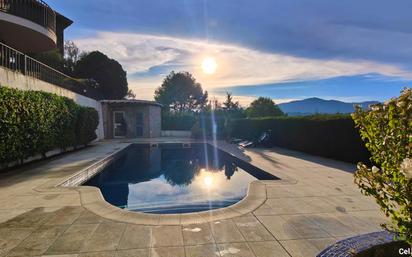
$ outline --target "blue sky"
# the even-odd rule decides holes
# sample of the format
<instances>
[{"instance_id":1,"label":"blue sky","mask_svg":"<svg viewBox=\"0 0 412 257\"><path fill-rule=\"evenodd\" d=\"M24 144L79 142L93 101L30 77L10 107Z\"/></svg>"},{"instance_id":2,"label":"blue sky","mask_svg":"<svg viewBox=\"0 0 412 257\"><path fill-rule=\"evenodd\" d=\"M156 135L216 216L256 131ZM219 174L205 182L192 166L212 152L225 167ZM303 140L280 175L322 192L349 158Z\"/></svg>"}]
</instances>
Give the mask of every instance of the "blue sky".
<instances>
[{"instance_id":1,"label":"blue sky","mask_svg":"<svg viewBox=\"0 0 412 257\"><path fill-rule=\"evenodd\" d=\"M75 22L66 32L66 38L75 41L85 52L97 49L118 60L128 72L129 83L138 98L151 99L155 88L160 85L164 76L172 70L186 70L192 72L205 89L220 98L225 91L231 91L245 104L258 95L270 96L279 102L315 96L330 99L339 99L347 101L384 100L397 95L403 87L412 85L412 0L389 1L385 0L351 0L341 1L319 0L184 0L165 1L161 0L118 1L96 0L48 0L51 6ZM211 75L204 74L201 69L202 60L207 57L213 57L218 65L216 73Z\"/></svg>"}]
</instances>

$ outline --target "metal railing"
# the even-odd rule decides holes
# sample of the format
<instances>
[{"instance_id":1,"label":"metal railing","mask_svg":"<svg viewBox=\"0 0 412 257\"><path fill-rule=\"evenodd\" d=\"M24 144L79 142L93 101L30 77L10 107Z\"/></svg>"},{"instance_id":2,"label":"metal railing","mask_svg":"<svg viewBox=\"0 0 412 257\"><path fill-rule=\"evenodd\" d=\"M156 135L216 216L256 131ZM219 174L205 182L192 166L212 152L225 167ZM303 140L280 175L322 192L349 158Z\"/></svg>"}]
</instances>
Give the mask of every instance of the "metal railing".
<instances>
[{"instance_id":1,"label":"metal railing","mask_svg":"<svg viewBox=\"0 0 412 257\"><path fill-rule=\"evenodd\" d=\"M0 42L0 66L8 69L12 71L21 73L25 75L62 87L76 93L95 99L101 99L101 94L96 89L87 85L80 80L75 79L30 57L21 52L6 45Z\"/></svg>"},{"instance_id":2,"label":"metal railing","mask_svg":"<svg viewBox=\"0 0 412 257\"><path fill-rule=\"evenodd\" d=\"M56 14L54 10L41 0L0 0L0 11L20 17L31 21L55 33L56 33Z\"/></svg>"}]
</instances>

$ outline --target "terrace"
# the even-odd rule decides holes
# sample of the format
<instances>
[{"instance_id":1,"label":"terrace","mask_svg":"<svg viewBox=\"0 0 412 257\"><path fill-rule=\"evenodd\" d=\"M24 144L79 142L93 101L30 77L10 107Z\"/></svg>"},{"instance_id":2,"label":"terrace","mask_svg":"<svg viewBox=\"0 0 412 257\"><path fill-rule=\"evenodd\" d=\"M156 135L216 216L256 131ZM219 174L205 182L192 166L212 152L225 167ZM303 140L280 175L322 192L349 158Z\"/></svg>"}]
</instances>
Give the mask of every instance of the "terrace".
<instances>
[{"instance_id":1,"label":"terrace","mask_svg":"<svg viewBox=\"0 0 412 257\"><path fill-rule=\"evenodd\" d=\"M245 150L224 142L218 142L218 148L270 173L281 179L268 181L262 180L251 183L246 199L237 204L213 211L185 214L160 215L131 212L114 207L106 202L97 188L89 187L58 187L74 175L102 164L111 155L134 143L194 143L192 139L172 138L156 138L154 139L113 140L96 143L92 147L15 170L5 175L0 181L0 232L3 244L1 255L14 256L44 256L51 255L86 256L240 256L254 257L285 256L314 256L327 246L347 237L380 230L379 224L387 221L380 213L378 207L371 198L364 197L353 183L354 165L279 148Z\"/></svg>"},{"instance_id":2,"label":"terrace","mask_svg":"<svg viewBox=\"0 0 412 257\"><path fill-rule=\"evenodd\" d=\"M5 0L0 0L0 35L7 35L0 38L1 41L18 49L25 52L40 52L50 50L57 47L62 48L63 40L63 30L70 25L72 21L57 13L44 2L40 0L19 1ZM30 38L31 44L27 44L25 39Z\"/></svg>"}]
</instances>

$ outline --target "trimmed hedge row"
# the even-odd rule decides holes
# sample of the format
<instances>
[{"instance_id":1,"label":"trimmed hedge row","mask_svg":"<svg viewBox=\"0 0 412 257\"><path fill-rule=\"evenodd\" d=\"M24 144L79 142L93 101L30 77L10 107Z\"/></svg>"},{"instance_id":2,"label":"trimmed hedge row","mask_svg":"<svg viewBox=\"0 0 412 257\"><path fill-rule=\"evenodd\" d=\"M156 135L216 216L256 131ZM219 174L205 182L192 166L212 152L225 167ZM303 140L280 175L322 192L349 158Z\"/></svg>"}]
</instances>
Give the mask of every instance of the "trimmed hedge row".
<instances>
[{"instance_id":1,"label":"trimmed hedge row","mask_svg":"<svg viewBox=\"0 0 412 257\"><path fill-rule=\"evenodd\" d=\"M53 94L39 91L24 91L0 86L0 164L5 164L16 161L21 161L29 157L39 154L45 155L49 150L60 149L64 150L70 147L85 145L96 138L95 131L98 125L99 120L97 111L92 108L79 106L71 99Z\"/></svg>"},{"instance_id":2,"label":"trimmed hedge row","mask_svg":"<svg viewBox=\"0 0 412 257\"><path fill-rule=\"evenodd\" d=\"M162 130L182 130L184 131L191 130L197 119L194 114L175 114L163 113L162 116Z\"/></svg>"},{"instance_id":3,"label":"trimmed hedge row","mask_svg":"<svg viewBox=\"0 0 412 257\"><path fill-rule=\"evenodd\" d=\"M340 115L333 116L327 115L322 116L286 117L275 117L234 120L232 124L232 137L250 139L257 139L262 132L270 129L272 132L272 141L273 145L329 158L355 163L360 161L369 162L370 154L363 143L352 119L350 116Z\"/></svg>"}]
</instances>

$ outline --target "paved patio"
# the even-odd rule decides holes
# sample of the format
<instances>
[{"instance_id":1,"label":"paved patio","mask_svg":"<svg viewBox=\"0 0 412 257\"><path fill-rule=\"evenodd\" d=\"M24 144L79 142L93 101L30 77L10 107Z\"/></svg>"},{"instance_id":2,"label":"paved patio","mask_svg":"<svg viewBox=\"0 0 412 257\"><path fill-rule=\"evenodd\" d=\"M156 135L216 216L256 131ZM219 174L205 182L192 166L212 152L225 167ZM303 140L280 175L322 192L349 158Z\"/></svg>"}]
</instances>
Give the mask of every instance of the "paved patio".
<instances>
[{"instance_id":1,"label":"paved patio","mask_svg":"<svg viewBox=\"0 0 412 257\"><path fill-rule=\"evenodd\" d=\"M51 256L55 255L69 257L81 256L186 257L232 256L241 257L314 256L328 245L347 237L379 230L379 224L386 221L373 200L362 196L353 182L354 165L312 156L282 149L252 149L244 151L232 145L219 142L219 147L273 174L282 179L277 181L260 181L266 190L264 203L256 209L248 213L240 212L235 215L230 208L225 212L231 212L230 218L212 219L201 216L191 222L186 219L185 215L175 215L175 225L167 225L162 218L154 220L152 225L144 225L100 216L85 205L78 190L72 188L50 187L110 154L128 145L131 142L113 141L105 141L83 150L50 159L0 176L0 256ZM154 140L160 142L182 142L182 139L163 139Z\"/></svg>"}]
</instances>

